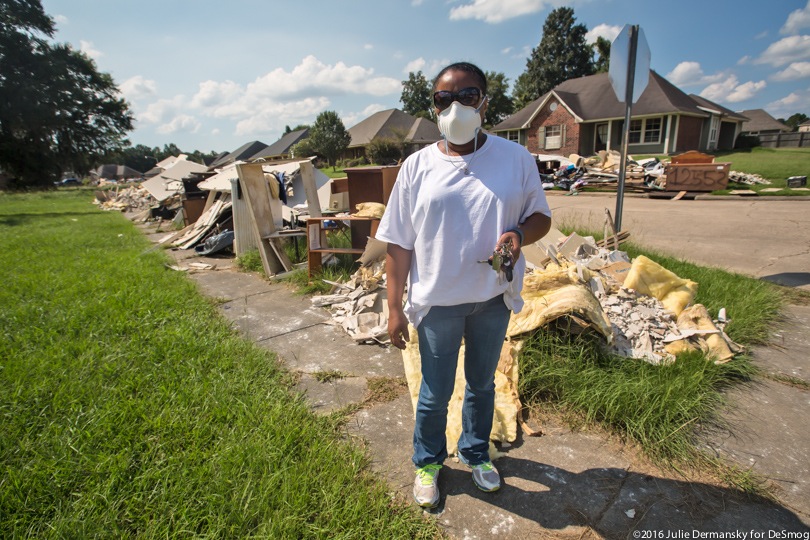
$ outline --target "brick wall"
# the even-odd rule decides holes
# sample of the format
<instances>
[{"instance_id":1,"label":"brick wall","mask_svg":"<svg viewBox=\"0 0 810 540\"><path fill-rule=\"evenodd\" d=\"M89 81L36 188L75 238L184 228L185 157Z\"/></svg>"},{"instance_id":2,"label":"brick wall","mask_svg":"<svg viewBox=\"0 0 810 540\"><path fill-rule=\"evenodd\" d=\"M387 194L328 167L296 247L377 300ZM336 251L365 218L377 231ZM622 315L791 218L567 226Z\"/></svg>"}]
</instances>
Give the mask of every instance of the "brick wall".
<instances>
[{"instance_id":1,"label":"brick wall","mask_svg":"<svg viewBox=\"0 0 810 540\"><path fill-rule=\"evenodd\" d=\"M533 120L528 130L527 137L526 146L529 151L533 153L550 153L564 155L568 155L572 153L579 153L580 143L579 139L580 133L580 126L568 110L563 106L558 104L555 111L550 111L550 105L557 102L554 100L550 100ZM546 149L538 147L538 139L537 132L539 127L544 126L553 126L556 125L565 125L565 138L561 148L555 149Z\"/></svg>"}]
</instances>

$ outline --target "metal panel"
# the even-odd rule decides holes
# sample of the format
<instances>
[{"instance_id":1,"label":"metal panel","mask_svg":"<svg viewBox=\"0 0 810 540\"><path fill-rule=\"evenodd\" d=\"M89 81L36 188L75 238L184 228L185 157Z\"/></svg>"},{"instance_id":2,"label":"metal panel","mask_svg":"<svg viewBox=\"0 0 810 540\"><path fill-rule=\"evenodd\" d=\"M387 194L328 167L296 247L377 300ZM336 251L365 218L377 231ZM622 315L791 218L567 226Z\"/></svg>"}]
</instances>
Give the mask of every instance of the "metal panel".
<instances>
[{"instance_id":1,"label":"metal panel","mask_svg":"<svg viewBox=\"0 0 810 540\"><path fill-rule=\"evenodd\" d=\"M234 233L234 250L237 257L242 255L250 250L258 248L258 240L256 237L255 232L250 222L250 217L244 197L238 197L237 194L241 193L238 187L239 181L238 177L231 179L231 186Z\"/></svg>"}]
</instances>

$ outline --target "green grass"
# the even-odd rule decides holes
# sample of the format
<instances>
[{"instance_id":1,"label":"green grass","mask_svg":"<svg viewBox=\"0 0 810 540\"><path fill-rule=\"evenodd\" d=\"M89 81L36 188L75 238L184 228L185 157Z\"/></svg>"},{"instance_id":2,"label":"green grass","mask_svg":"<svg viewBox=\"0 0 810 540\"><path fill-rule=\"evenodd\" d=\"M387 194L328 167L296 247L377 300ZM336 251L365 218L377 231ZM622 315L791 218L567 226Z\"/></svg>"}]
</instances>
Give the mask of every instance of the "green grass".
<instances>
[{"instance_id":1,"label":"green grass","mask_svg":"<svg viewBox=\"0 0 810 540\"><path fill-rule=\"evenodd\" d=\"M236 335L185 275L166 269L166 253L151 249L147 239L120 214L96 210L86 192L76 191L0 196L0 362L0 464L0 535L7 538L169 537L374 538L384 529L388 538L436 538L441 532L411 507L392 497L388 488L369 472L369 460L360 448L347 442L336 418L314 416L303 399L289 388L292 378L271 354Z\"/></svg>"},{"instance_id":2,"label":"green grass","mask_svg":"<svg viewBox=\"0 0 810 540\"><path fill-rule=\"evenodd\" d=\"M715 475L725 483L762 494L763 482L750 480L751 473L721 462L699 451L698 428L712 424L723 425L719 413L725 404L723 391L731 385L745 383L759 374L747 355L739 355L727 364L716 365L701 353L681 354L671 366L657 366L608 354L595 337L587 335L573 338L544 330L529 338L521 356L520 393L525 403L533 409L559 409L572 425L598 424L637 444L657 462L677 466L688 464ZM621 246L632 258L644 254L681 277L695 280L699 284L695 302L704 304L713 317L724 306L732 321L725 328L731 339L745 346L767 343L770 325L789 296L775 285L745 276L689 263L628 243ZM601 234L590 231L577 231L583 235L600 238Z\"/></svg>"}]
</instances>

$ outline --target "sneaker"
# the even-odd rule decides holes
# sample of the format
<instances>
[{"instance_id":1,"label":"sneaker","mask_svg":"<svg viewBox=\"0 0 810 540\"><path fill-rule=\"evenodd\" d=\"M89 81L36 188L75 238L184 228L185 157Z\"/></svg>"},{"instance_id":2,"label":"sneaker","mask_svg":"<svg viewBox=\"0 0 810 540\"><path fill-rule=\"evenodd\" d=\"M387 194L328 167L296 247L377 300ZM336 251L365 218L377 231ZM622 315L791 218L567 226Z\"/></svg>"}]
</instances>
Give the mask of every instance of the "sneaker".
<instances>
[{"instance_id":1,"label":"sneaker","mask_svg":"<svg viewBox=\"0 0 810 540\"><path fill-rule=\"evenodd\" d=\"M473 480L476 486L481 490L485 492L494 492L501 488L501 481L500 476L497 470L494 466L491 461L487 461L480 464L471 466Z\"/></svg>"},{"instance_id":2,"label":"sneaker","mask_svg":"<svg viewBox=\"0 0 810 540\"><path fill-rule=\"evenodd\" d=\"M414 482L413 495L416 502L420 507L427 508L434 508L438 505L440 496L437 483L438 475L442 465L436 464L429 464L417 469L415 481Z\"/></svg>"}]
</instances>

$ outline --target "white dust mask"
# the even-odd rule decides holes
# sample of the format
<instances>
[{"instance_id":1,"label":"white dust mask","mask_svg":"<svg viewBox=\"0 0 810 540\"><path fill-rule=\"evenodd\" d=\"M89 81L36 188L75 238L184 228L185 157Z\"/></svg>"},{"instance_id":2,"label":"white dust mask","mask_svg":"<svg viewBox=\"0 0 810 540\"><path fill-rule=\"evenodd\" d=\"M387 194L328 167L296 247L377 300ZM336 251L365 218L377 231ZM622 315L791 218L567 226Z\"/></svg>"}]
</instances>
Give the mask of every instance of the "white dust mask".
<instances>
[{"instance_id":1,"label":"white dust mask","mask_svg":"<svg viewBox=\"0 0 810 540\"><path fill-rule=\"evenodd\" d=\"M440 131L445 138L451 143L458 145L462 145L467 143L474 139L481 127L480 107L484 104L484 98L478 108L461 105L458 101L454 101L451 105L439 114L437 122Z\"/></svg>"}]
</instances>

